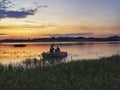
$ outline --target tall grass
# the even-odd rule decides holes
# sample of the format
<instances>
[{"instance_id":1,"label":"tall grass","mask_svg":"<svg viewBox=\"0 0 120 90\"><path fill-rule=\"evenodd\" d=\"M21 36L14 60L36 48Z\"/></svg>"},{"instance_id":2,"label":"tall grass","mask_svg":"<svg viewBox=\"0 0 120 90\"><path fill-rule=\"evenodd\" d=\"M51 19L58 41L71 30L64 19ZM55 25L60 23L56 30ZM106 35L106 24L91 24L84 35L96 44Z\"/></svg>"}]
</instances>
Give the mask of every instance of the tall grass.
<instances>
[{"instance_id":1,"label":"tall grass","mask_svg":"<svg viewBox=\"0 0 120 90\"><path fill-rule=\"evenodd\" d=\"M45 67L41 67L38 63L34 68L25 68L20 65L19 66L15 66L11 65L5 66L1 64L0 67L0 90L120 90L120 56L116 55L108 58L102 58L98 60L89 60L77 61L73 61L68 63L64 63L53 65L49 65Z\"/></svg>"}]
</instances>

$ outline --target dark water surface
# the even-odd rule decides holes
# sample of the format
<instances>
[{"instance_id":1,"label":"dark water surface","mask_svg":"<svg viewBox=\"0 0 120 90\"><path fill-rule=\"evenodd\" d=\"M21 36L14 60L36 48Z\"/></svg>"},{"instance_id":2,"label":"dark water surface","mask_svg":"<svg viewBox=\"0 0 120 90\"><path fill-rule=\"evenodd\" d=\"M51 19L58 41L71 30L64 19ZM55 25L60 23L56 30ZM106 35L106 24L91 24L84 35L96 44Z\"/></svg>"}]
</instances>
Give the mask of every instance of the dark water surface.
<instances>
[{"instance_id":1,"label":"dark water surface","mask_svg":"<svg viewBox=\"0 0 120 90\"><path fill-rule=\"evenodd\" d=\"M58 46L61 48L61 51L65 51L68 52L68 56L67 59L68 61L75 60L91 59L103 57L107 57L115 54L120 54L120 42L54 42L55 46L56 44L55 49L57 45ZM0 63L4 64L20 62L26 59L27 58L39 58L37 59L41 58L37 55L39 55L43 52L45 52L49 51L50 45L54 43L52 42L38 42L40 43L36 42L37 43L33 42L35 43L21 43L26 45L26 47L14 47L14 44L21 44L19 43L1 43L0 46Z\"/></svg>"}]
</instances>

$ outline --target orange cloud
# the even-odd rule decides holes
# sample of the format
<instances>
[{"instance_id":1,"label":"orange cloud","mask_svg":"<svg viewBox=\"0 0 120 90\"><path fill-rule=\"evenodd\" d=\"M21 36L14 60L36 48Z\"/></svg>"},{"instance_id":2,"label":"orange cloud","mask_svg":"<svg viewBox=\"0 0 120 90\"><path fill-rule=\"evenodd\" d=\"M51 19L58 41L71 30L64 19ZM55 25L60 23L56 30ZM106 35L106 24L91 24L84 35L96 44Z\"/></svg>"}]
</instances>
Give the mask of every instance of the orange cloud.
<instances>
[{"instance_id":1,"label":"orange cloud","mask_svg":"<svg viewBox=\"0 0 120 90\"><path fill-rule=\"evenodd\" d=\"M58 29L57 32L64 32L65 33L74 32L78 33L85 32L83 33L87 32L91 32L95 34L109 34L116 33L120 33L120 26L108 27L109 26L104 27L106 26L102 27L103 26L99 27L101 26L97 27L99 26L85 26L71 25L67 25L65 26L64 26Z\"/></svg>"},{"instance_id":2,"label":"orange cloud","mask_svg":"<svg viewBox=\"0 0 120 90\"><path fill-rule=\"evenodd\" d=\"M105 26L107 27L103 26L105 27L99 26L100 27L96 26L88 26L72 25L53 25L47 24L49 25L27 25L19 26L21 25L17 26L1 25L0 28L0 33L8 34L7 35L6 37L10 36L9 37L9 38L12 37L18 38L16 37L23 38L33 38L48 37L45 35L49 35L48 36L53 34L54 35L67 34L76 33L74 34L85 33L92 33L95 35L85 35L87 36L108 35L113 35L111 34L117 35L115 34L120 34L120 26L109 27Z\"/></svg>"}]
</instances>

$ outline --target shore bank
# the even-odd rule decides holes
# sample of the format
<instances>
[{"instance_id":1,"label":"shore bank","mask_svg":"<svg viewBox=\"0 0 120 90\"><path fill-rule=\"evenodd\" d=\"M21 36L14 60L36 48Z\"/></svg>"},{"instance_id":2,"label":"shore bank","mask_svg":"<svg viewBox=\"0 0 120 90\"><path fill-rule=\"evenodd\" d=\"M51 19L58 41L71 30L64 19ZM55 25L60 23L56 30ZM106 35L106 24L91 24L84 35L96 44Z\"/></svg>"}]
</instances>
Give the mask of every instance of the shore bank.
<instances>
[{"instance_id":1,"label":"shore bank","mask_svg":"<svg viewBox=\"0 0 120 90\"><path fill-rule=\"evenodd\" d=\"M0 90L119 90L120 88L120 55L117 55L106 58L102 58L98 60L90 60L76 61L54 65L46 66L47 67L42 67L38 65L36 67L32 68L25 69L21 66L15 67L11 65L10 65L7 67L3 65L0 65Z\"/></svg>"}]
</instances>

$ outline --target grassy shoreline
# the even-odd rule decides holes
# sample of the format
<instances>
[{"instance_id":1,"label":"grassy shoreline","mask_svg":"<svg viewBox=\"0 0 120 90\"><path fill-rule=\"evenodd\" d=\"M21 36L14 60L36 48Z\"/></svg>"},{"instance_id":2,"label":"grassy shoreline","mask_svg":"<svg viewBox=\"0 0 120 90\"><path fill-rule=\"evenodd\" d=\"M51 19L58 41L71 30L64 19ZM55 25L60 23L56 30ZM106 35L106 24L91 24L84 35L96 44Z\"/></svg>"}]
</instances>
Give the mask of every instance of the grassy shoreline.
<instances>
[{"instance_id":1,"label":"grassy shoreline","mask_svg":"<svg viewBox=\"0 0 120 90\"><path fill-rule=\"evenodd\" d=\"M0 90L120 90L120 57L119 55L115 55L107 58L102 58L98 60L90 60L78 61L74 61L66 63L62 63L60 64L47 66L42 68L42 67L38 65L36 66L37 67L24 69L22 66L14 67L11 65L10 65L7 67L0 65Z\"/></svg>"}]
</instances>

